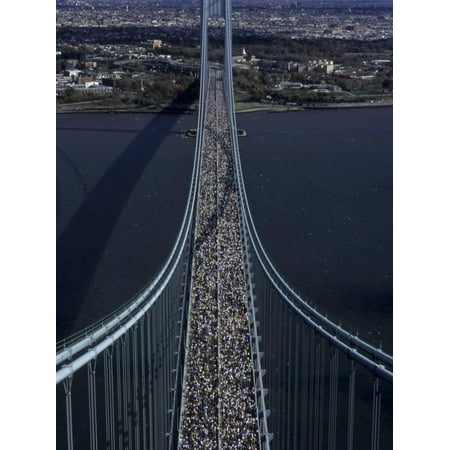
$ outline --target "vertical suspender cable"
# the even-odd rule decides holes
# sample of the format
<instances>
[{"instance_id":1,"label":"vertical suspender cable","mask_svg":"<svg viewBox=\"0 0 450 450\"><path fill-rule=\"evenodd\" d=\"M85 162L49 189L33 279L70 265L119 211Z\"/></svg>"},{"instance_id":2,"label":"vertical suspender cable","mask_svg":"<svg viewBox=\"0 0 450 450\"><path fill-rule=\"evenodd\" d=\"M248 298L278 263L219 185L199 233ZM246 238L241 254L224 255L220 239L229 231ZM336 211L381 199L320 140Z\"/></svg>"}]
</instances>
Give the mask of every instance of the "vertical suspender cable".
<instances>
[{"instance_id":1,"label":"vertical suspender cable","mask_svg":"<svg viewBox=\"0 0 450 450\"><path fill-rule=\"evenodd\" d=\"M149 422L149 446L151 450L155 449L154 440L154 432L153 411L154 409L153 398L154 382L155 384L153 369L153 359L154 343L152 327L152 323L154 312L151 310L147 316L147 347L148 369L147 371L149 375L148 390L148 416Z\"/></svg>"},{"instance_id":2,"label":"vertical suspender cable","mask_svg":"<svg viewBox=\"0 0 450 450\"><path fill-rule=\"evenodd\" d=\"M287 321L287 327L285 327L285 337L283 345L285 345L287 349L287 355L285 369L285 382L286 386L285 391L287 395L286 402L285 430L286 437L285 444L286 448L290 448L290 444L292 436L291 430L292 412L292 403L291 380L291 375L293 363L292 353L292 316L291 311L287 309L288 318Z\"/></svg>"},{"instance_id":3,"label":"vertical suspender cable","mask_svg":"<svg viewBox=\"0 0 450 450\"><path fill-rule=\"evenodd\" d=\"M278 361L278 384L277 407L277 417L278 421L277 425L278 437L277 442L280 448L283 448L284 435L282 428L284 424L284 406L285 402L283 377L284 373L284 366L286 362L285 353L284 341L283 337L284 333L284 326L282 327L278 326L278 336L276 353ZM277 300L276 307L278 311L278 318L276 323L281 324L285 324L284 309L284 305Z\"/></svg>"},{"instance_id":4,"label":"vertical suspender cable","mask_svg":"<svg viewBox=\"0 0 450 450\"><path fill-rule=\"evenodd\" d=\"M314 411L314 383L315 379L314 375L315 371L315 336L316 334L314 330L310 330L310 335L309 344L310 351L309 374L308 372L309 380L309 385L308 389L309 399L308 424L308 449L313 449L313 439Z\"/></svg>"},{"instance_id":5,"label":"vertical suspender cable","mask_svg":"<svg viewBox=\"0 0 450 450\"><path fill-rule=\"evenodd\" d=\"M156 399L155 407L160 413L155 415L155 439L157 444L156 447L161 447L161 426L162 416L165 412L162 410L161 391L161 381L162 375L161 371L162 367L162 337L161 333L162 313L161 302L157 306L155 317L158 320L153 321L154 335L157 348L154 364L155 380L154 401ZM161 301L165 302L165 290Z\"/></svg>"},{"instance_id":6,"label":"vertical suspender cable","mask_svg":"<svg viewBox=\"0 0 450 450\"><path fill-rule=\"evenodd\" d=\"M376 437L376 446L375 450L378 450L380 446L380 437L381 417L381 386L382 380L378 378L377 377L376 387L377 386L376 391L377 389L378 404L377 425L375 429Z\"/></svg>"},{"instance_id":7,"label":"vertical suspender cable","mask_svg":"<svg viewBox=\"0 0 450 450\"><path fill-rule=\"evenodd\" d=\"M164 359L165 365L164 382L165 380L164 391L165 395L164 402L164 411L166 411L164 428L165 432L170 431L170 413L169 409L170 401L170 391L173 381L175 373L172 371L174 358L174 353L172 345L171 333L170 332L173 327L173 321L177 320L176 316L170 314L171 309L170 309L173 299L178 299L177 295L174 295L173 280L168 285L168 297L165 309L164 323L167 324L165 332L166 341Z\"/></svg>"},{"instance_id":8,"label":"vertical suspender cable","mask_svg":"<svg viewBox=\"0 0 450 450\"><path fill-rule=\"evenodd\" d=\"M319 336L320 341L319 345L320 355L320 389L319 412L319 444L318 448L321 449L323 448L323 439L324 407L324 388L325 380L324 382L325 360L325 356L324 343L323 339Z\"/></svg>"},{"instance_id":9,"label":"vertical suspender cable","mask_svg":"<svg viewBox=\"0 0 450 450\"><path fill-rule=\"evenodd\" d=\"M110 390L110 407L111 419L110 423L111 437L111 450L115 450L116 446L115 417L114 389L114 377L113 364L114 348L110 346L109 355L109 368Z\"/></svg>"},{"instance_id":10,"label":"vertical suspender cable","mask_svg":"<svg viewBox=\"0 0 450 450\"><path fill-rule=\"evenodd\" d=\"M164 449L165 445L165 438L164 434L165 428L165 423L168 412L166 408L165 399L166 390L165 388L166 378L168 374L166 372L166 330L167 326L165 320L165 311L168 299L168 285L165 290L159 312L160 318L157 327L159 339L159 343L158 374L158 380L159 384L158 393L158 404L157 411L159 411L158 418L159 418L158 425L158 438L160 442L159 446Z\"/></svg>"},{"instance_id":11,"label":"vertical suspender cable","mask_svg":"<svg viewBox=\"0 0 450 450\"><path fill-rule=\"evenodd\" d=\"M126 406L127 415L128 439L128 448L131 450L134 448L133 443L133 435L132 412L132 408L131 403L132 399L131 388L132 383L131 378L131 353L130 332L128 331L125 336L125 340L126 368L126 384L127 388L126 399L127 399Z\"/></svg>"},{"instance_id":12,"label":"vertical suspender cable","mask_svg":"<svg viewBox=\"0 0 450 450\"><path fill-rule=\"evenodd\" d=\"M267 357L265 358L267 365L265 376L266 381L268 386L273 387L273 371L274 373L273 364L274 359L273 357L274 349L273 351L274 341L273 337L270 338L266 344L267 352ZM267 306L267 310L266 313L268 318L266 332L273 329L273 319L274 315L273 310L272 292L269 287L267 282L265 279L264 284L264 295ZM270 420L271 424L274 424L274 414L272 414L274 407L274 389L269 390L269 403L271 411Z\"/></svg>"},{"instance_id":13,"label":"vertical suspender cable","mask_svg":"<svg viewBox=\"0 0 450 450\"><path fill-rule=\"evenodd\" d=\"M299 342L301 338L300 329L301 325L296 320L295 329L295 342L294 351L295 361L293 378L294 386L294 392L293 403L294 411L292 427L293 439L293 443L292 448L295 449L299 448L298 445L298 439L299 423L298 419L299 399L299 383L301 380L300 363L300 349Z\"/></svg>"},{"instance_id":14,"label":"vertical suspender cable","mask_svg":"<svg viewBox=\"0 0 450 450\"><path fill-rule=\"evenodd\" d=\"M316 335L314 343L315 353L314 383L314 424L313 431L314 429L313 438L313 446L314 450L318 450L319 440L319 418L320 390L320 369L321 349L320 345L321 341L321 337Z\"/></svg>"},{"instance_id":15,"label":"vertical suspender cable","mask_svg":"<svg viewBox=\"0 0 450 450\"><path fill-rule=\"evenodd\" d=\"M111 448L111 427L110 404L110 392L109 377L108 370L109 372L108 363L108 348L103 352L104 368L104 377L105 399L105 432L106 448L109 449Z\"/></svg>"},{"instance_id":16,"label":"vertical suspender cable","mask_svg":"<svg viewBox=\"0 0 450 450\"><path fill-rule=\"evenodd\" d=\"M155 414L156 411L160 411L159 390L160 392L159 379L160 375L159 371L160 349L160 342L159 329L158 325L161 319L160 314L160 305L157 305L154 316L152 318L152 336L153 356L152 371L153 369L152 378L153 382L152 397L153 405L152 409L153 413L153 436L155 449L160 446L159 437L159 418L161 414Z\"/></svg>"},{"instance_id":17,"label":"vertical suspender cable","mask_svg":"<svg viewBox=\"0 0 450 450\"><path fill-rule=\"evenodd\" d=\"M373 383L373 394L372 417L372 435L371 450L379 450L380 428L381 402L380 378L375 377Z\"/></svg>"},{"instance_id":18,"label":"vertical suspender cable","mask_svg":"<svg viewBox=\"0 0 450 450\"><path fill-rule=\"evenodd\" d=\"M353 442L354 420L354 408L355 386L355 361L352 359L350 359L349 387L348 410L348 418L347 441L347 450L353 450Z\"/></svg>"},{"instance_id":19,"label":"vertical suspender cable","mask_svg":"<svg viewBox=\"0 0 450 450\"><path fill-rule=\"evenodd\" d=\"M276 442L279 442L279 424L278 420L279 416L279 395L277 392L277 384L279 373L279 351L277 339L275 331L278 327L273 325L280 323L279 310L274 302L274 293L269 287L271 311L271 320L272 318L271 329L274 331L271 337L271 358L273 361L269 370L270 381L269 385L274 387L274 395L272 395L271 410L272 408L271 416L276 439Z\"/></svg>"},{"instance_id":20,"label":"vertical suspender cable","mask_svg":"<svg viewBox=\"0 0 450 450\"><path fill-rule=\"evenodd\" d=\"M330 377L329 394L328 435L328 450L336 450L336 438L337 416L337 401L338 379L338 357L339 353L336 347L332 346L330 354Z\"/></svg>"},{"instance_id":21,"label":"vertical suspender cable","mask_svg":"<svg viewBox=\"0 0 450 450\"><path fill-rule=\"evenodd\" d=\"M286 361L285 360L285 349L283 336L285 326L278 326L279 332L278 331L277 347L276 351L278 362L278 377L277 414L278 424L277 422L278 440L281 444L284 440L282 429L285 419L284 414L284 407L285 403L284 394L284 380L283 378ZM277 301L276 309L278 310L278 318L277 323L285 325L285 309L283 304Z\"/></svg>"},{"instance_id":22,"label":"vertical suspender cable","mask_svg":"<svg viewBox=\"0 0 450 450\"><path fill-rule=\"evenodd\" d=\"M167 355L167 359L169 360L169 367L167 391L167 408L170 412L167 416L167 426L166 430L170 436L172 419L172 414L176 414L176 411L172 409L173 404L172 401L172 395L176 395L176 387L175 385L177 377L176 362L177 364L177 351L174 347L175 342L173 338L179 333L179 331L176 326L178 322L181 327L180 306L179 302L180 298L180 294L178 290L178 285L182 286L182 275L180 278L180 269L177 267L176 275L174 279L176 282L172 281L173 285L173 289L168 307L168 319L170 322L170 331L168 332L169 348ZM170 443L170 437L168 438L167 445Z\"/></svg>"},{"instance_id":23,"label":"vertical suspender cable","mask_svg":"<svg viewBox=\"0 0 450 450\"><path fill-rule=\"evenodd\" d=\"M133 366L133 377L134 399L134 411L133 415L134 419L134 438L135 444L134 448L137 450L140 450L140 421L139 398L139 392L138 381L139 377L138 362L138 349L137 344L138 324L132 328L132 342L133 350L132 354Z\"/></svg>"},{"instance_id":24,"label":"vertical suspender cable","mask_svg":"<svg viewBox=\"0 0 450 450\"><path fill-rule=\"evenodd\" d=\"M142 319L140 323L140 347L141 369L141 393L142 415L142 436L143 450L147 450L146 421L147 418L146 413L146 383L145 344L145 319L148 315L148 312Z\"/></svg>"},{"instance_id":25,"label":"vertical suspender cable","mask_svg":"<svg viewBox=\"0 0 450 450\"><path fill-rule=\"evenodd\" d=\"M160 317L157 327L160 345L159 349L158 368L158 379L159 383L158 394L158 407L157 411L159 411L158 418L158 438L160 441L159 447L164 448L166 447L164 440L165 423L168 413L165 402L166 389L165 388L166 378L168 375L166 371L166 365L167 361L166 356L166 330L167 326L165 320L165 311L169 297L168 292L170 282L164 291L159 311Z\"/></svg>"},{"instance_id":26,"label":"vertical suspender cable","mask_svg":"<svg viewBox=\"0 0 450 450\"><path fill-rule=\"evenodd\" d=\"M169 428L169 417L168 398L170 391L172 373L170 369L170 363L172 356L170 352L169 337L169 317L167 313L170 302L171 301L172 287L171 283L168 283L166 290L166 296L162 311L162 319L161 324L165 324L162 332L163 348L161 365L163 386L162 389L162 401L161 408L163 421L162 432L166 432ZM167 446L167 442L165 442L165 447Z\"/></svg>"},{"instance_id":27,"label":"vertical suspender cable","mask_svg":"<svg viewBox=\"0 0 450 450\"><path fill-rule=\"evenodd\" d=\"M269 378L270 376L269 386L276 386L277 376L279 369L279 361L275 358L279 355L275 331L271 337L271 360L273 361L269 369ZM275 388L271 400L271 417L276 439L276 442L279 442L279 429L277 420L279 416L278 405L279 397ZM271 322L271 330L275 330L277 326L273 324L280 323L278 313L278 308L274 301L275 296L269 286L270 305L271 313L270 312Z\"/></svg>"},{"instance_id":28,"label":"vertical suspender cable","mask_svg":"<svg viewBox=\"0 0 450 450\"><path fill-rule=\"evenodd\" d=\"M113 369L112 356L113 358L113 347L108 347L104 352L104 367L105 389L105 398L106 432L106 439L107 449L111 450L115 450L114 415L114 402Z\"/></svg>"},{"instance_id":29,"label":"vertical suspender cable","mask_svg":"<svg viewBox=\"0 0 450 450\"><path fill-rule=\"evenodd\" d=\"M295 428L292 425L293 414L292 413L292 401L296 402L294 397L292 400L292 393L291 389L292 383L293 365L294 367L295 354L292 353L292 347L295 346L292 342L292 314L289 314L287 332L286 330L288 352L286 376L287 392L287 406L286 429L286 447L291 448L290 442L292 442L293 434L292 430Z\"/></svg>"},{"instance_id":30,"label":"vertical suspender cable","mask_svg":"<svg viewBox=\"0 0 450 450\"><path fill-rule=\"evenodd\" d=\"M307 450L307 440L308 396L308 386L309 376L308 378L309 370L309 335L310 331L307 329L307 325L302 321L302 353L301 376L301 424L300 431L301 429L300 443L301 441L300 450Z\"/></svg>"},{"instance_id":31,"label":"vertical suspender cable","mask_svg":"<svg viewBox=\"0 0 450 450\"><path fill-rule=\"evenodd\" d=\"M165 391L164 393L165 373L164 367L165 363L164 359L165 345L165 331L162 325L164 322L164 311L168 296L167 289L166 287L159 310L159 320L157 324L157 329L159 340L158 374L158 380L159 384L158 391L158 411L161 411L158 415L158 433L159 445L162 449L164 445L162 435L164 431L164 423L167 412L165 408L164 399Z\"/></svg>"},{"instance_id":32,"label":"vertical suspender cable","mask_svg":"<svg viewBox=\"0 0 450 450\"><path fill-rule=\"evenodd\" d=\"M283 394L285 397L284 402L284 409L282 422L283 426L282 429L284 436L284 448L289 448L289 419L291 414L290 407L291 403L290 392L290 376L289 378L291 359L291 323L290 319L291 317L290 312L286 306L283 323L285 324L284 328L283 341L281 344L285 349L285 357L283 361L283 368L284 372L283 379L283 386L284 384Z\"/></svg>"},{"instance_id":33,"label":"vertical suspender cable","mask_svg":"<svg viewBox=\"0 0 450 450\"><path fill-rule=\"evenodd\" d=\"M66 416L67 443L68 450L73 450L73 433L72 410L72 401L71 396L72 380L74 379L70 376L64 380L63 383L65 394Z\"/></svg>"},{"instance_id":34,"label":"vertical suspender cable","mask_svg":"<svg viewBox=\"0 0 450 450\"><path fill-rule=\"evenodd\" d=\"M124 334L126 335L120 338L121 342L122 374L122 415L123 431L124 449L129 449L129 438L128 415L128 401L127 397L128 389L127 366L127 349L128 333Z\"/></svg>"},{"instance_id":35,"label":"vertical suspender cable","mask_svg":"<svg viewBox=\"0 0 450 450\"><path fill-rule=\"evenodd\" d=\"M97 450L97 422L96 399L96 388L95 371L97 359L96 358L88 362L88 386L89 408L90 434L90 446L91 450Z\"/></svg>"},{"instance_id":36,"label":"vertical suspender cable","mask_svg":"<svg viewBox=\"0 0 450 450\"><path fill-rule=\"evenodd\" d=\"M258 335L267 336L271 327L272 313L272 303L266 281L263 284L263 294L264 308L265 312L262 323L264 323L264 328L263 333L259 332ZM266 371L265 376L266 385L271 386L272 363L271 344L271 339L261 341L264 346L265 362ZM266 407L273 408L272 404L273 390L269 390L268 393L267 403L265 403ZM260 274L258 263L255 259L255 268L258 267L258 272L254 272ZM269 446L268 440L269 436L265 435L266 442L266 446ZM269 424L273 422L269 416ZM264 378L262 378L263 382L264 384ZM270 426L268 423L268 429ZM257 325L258 321L256 321Z\"/></svg>"},{"instance_id":37,"label":"vertical suspender cable","mask_svg":"<svg viewBox=\"0 0 450 450\"><path fill-rule=\"evenodd\" d=\"M121 362L122 338L116 341L116 367L117 389L117 408L118 430L118 444L119 450L123 450L124 446L124 431L123 427L122 406L122 392L123 386L121 372Z\"/></svg>"}]
</instances>

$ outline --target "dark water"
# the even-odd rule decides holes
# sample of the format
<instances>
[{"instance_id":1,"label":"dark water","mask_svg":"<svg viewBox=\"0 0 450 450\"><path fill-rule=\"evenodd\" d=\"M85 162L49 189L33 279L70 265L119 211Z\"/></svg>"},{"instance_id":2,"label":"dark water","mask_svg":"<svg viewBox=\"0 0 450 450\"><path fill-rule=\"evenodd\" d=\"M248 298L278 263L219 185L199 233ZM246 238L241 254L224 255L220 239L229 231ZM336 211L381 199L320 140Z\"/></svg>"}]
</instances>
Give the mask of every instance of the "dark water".
<instances>
[{"instance_id":1,"label":"dark water","mask_svg":"<svg viewBox=\"0 0 450 450\"><path fill-rule=\"evenodd\" d=\"M377 344L382 340L384 349L392 349L392 108L321 110L292 113L262 113L237 116L238 126L249 131L248 137L240 141L241 156L249 201L261 239L274 264L289 282L301 295L335 320Z\"/></svg>"},{"instance_id":2,"label":"dark water","mask_svg":"<svg viewBox=\"0 0 450 450\"><path fill-rule=\"evenodd\" d=\"M194 148L192 139L183 137L183 131L196 125L195 116L159 115L72 115L58 116L57 123L57 338L61 338L81 329L114 310L131 297L155 274L164 262L175 240L184 212L192 168Z\"/></svg>"},{"instance_id":3,"label":"dark water","mask_svg":"<svg viewBox=\"0 0 450 450\"><path fill-rule=\"evenodd\" d=\"M391 348L392 334L392 107L359 110L309 111L294 113L255 113L238 116L238 127L247 129L248 137L240 140L243 169L250 203L260 236L275 265L290 283L307 299L349 328L358 326L360 333L375 342L382 338L385 348ZM196 116L133 114L82 114L57 116L57 337L62 338L88 325L118 307L138 290L156 273L168 254L182 220L193 162L194 140L183 137L183 131L196 125Z\"/></svg>"}]
</instances>

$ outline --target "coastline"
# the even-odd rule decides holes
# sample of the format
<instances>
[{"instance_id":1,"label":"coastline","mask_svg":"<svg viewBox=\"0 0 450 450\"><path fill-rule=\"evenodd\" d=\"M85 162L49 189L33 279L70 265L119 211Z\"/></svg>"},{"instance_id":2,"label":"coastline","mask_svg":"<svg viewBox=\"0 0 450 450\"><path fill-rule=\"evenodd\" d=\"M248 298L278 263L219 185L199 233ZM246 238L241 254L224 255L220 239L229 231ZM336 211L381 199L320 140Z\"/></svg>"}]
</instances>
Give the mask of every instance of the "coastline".
<instances>
[{"instance_id":1,"label":"coastline","mask_svg":"<svg viewBox=\"0 0 450 450\"><path fill-rule=\"evenodd\" d=\"M380 100L375 100L372 102L356 102L322 103L315 103L299 105L279 105L255 103L235 103L235 109L236 113L247 113L265 111L273 113L280 112L303 111L307 110L328 109L368 108L375 107L394 106L392 97Z\"/></svg>"},{"instance_id":2,"label":"coastline","mask_svg":"<svg viewBox=\"0 0 450 450\"><path fill-rule=\"evenodd\" d=\"M380 100L375 100L368 102L353 102L331 103L315 103L299 105L278 105L263 103L259 103L235 102L235 112L238 114L244 113L263 112L275 113L280 112L289 112L324 109L372 108L377 107L393 106L393 97ZM140 113L163 114L197 114L197 107L171 107L167 106L155 107L131 107L127 108L105 107L101 107L93 105L89 102L83 102L73 104L57 105L55 114L89 113L91 114L96 113Z\"/></svg>"}]
</instances>

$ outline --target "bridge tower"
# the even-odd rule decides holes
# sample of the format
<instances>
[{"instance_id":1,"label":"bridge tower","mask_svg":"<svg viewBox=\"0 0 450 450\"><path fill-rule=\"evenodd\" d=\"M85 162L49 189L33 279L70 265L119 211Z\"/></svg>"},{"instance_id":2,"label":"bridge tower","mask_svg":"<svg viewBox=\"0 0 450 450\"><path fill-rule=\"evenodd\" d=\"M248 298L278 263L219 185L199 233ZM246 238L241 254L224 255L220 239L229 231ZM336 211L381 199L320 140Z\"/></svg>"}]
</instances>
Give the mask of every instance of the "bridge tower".
<instances>
[{"instance_id":1,"label":"bridge tower","mask_svg":"<svg viewBox=\"0 0 450 450\"><path fill-rule=\"evenodd\" d=\"M231 4L231 0L202 0L201 19L201 58L202 66L204 69L205 79L208 72L208 19L211 17L222 17L225 21L225 39L224 46L225 50L224 57L224 71L227 89L233 83L229 83L232 78L232 25Z\"/></svg>"},{"instance_id":2,"label":"bridge tower","mask_svg":"<svg viewBox=\"0 0 450 450\"><path fill-rule=\"evenodd\" d=\"M225 14L225 2L228 0L202 0L201 17L201 57L202 63L204 60L208 61L208 19L211 17L221 17L226 19Z\"/></svg>"}]
</instances>

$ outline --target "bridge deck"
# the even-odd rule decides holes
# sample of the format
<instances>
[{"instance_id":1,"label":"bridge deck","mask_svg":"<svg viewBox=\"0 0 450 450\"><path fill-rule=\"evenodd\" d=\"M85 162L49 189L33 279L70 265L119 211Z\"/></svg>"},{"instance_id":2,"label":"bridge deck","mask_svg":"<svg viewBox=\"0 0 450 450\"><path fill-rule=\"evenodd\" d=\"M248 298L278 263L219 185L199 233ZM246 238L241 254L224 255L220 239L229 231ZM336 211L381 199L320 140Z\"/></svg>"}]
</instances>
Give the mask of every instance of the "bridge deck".
<instances>
[{"instance_id":1,"label":"bridge deck","mask_svg":"<svg viewBox=\"0 0 450 450\"><path fill-rule=\"evenodd\" d=\"M243 258L240 237L238 210L238 201L235 183L228 118L225 102L221 72L210 70L206 119L202 155L199 196L198 200L188 333L179 444L179 448L237 448L258 449L257 417L247 310Z\"/></svg>"}]
</instances>

